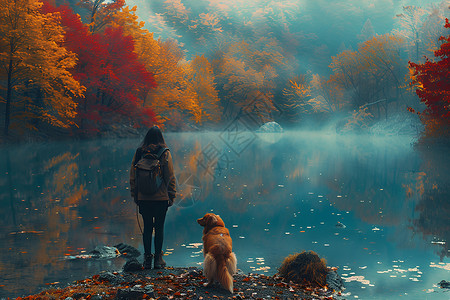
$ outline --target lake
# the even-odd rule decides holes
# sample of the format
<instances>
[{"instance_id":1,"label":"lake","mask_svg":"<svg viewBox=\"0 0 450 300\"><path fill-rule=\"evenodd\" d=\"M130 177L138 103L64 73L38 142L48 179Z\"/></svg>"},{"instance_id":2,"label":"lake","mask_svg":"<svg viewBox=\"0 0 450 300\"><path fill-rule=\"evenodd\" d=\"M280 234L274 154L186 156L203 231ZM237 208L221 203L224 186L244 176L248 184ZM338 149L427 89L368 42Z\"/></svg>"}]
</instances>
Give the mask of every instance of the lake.
<instances>
[{"instance_id":1,"label":"lake","mask_svg":"<svg viewBox=\"0 0 450 300\"><path fill-rule=\"evenodd\" d=\"M289 131L278 134L228 131L221 132L187 133L167 133L165 137L173 156L179 194L175 205L169 209L166 221L164 248L168 265L177 267L202 265L201 227L195 221L209 211L219 214L230 231L239 269L246 273L252 272L274 275L286 255L312 249L326 259L329 266L334 266L346 281L346 299L450 299L450 293L436 286L439 281L450 279L450 263L447 239L450 231L449 150L416 150L411 137L347 136L323 132ZM136 208L129 194L129 171L131 160L140 139L35 143L16 145L5 145L0 148L0 194L1 200L0 231L0 297L15 297L37 292L46 287L66 284L106 270L120 270L126 261L122 258L103 260L71 260L66 258L85 253L100 245L112 246L121 242L130 244L143 251L141 235L136 216Z\"/></svg>"}]
</instances>

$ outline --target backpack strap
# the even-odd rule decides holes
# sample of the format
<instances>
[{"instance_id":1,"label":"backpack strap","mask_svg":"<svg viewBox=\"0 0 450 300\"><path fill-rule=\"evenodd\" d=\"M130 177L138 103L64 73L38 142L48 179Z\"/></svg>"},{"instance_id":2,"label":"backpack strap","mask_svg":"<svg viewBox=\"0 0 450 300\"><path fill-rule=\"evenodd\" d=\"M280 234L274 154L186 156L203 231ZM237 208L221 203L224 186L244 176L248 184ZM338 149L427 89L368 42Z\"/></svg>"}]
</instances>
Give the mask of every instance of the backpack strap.
<instances>
[{"instance_id":1,"label":"backpack strap","mask_svg":"<svg viewBox=\"0 0 450 300\"><path fill-rule=\"evenodd\" d=\"M157 158L159 161L161 157L166 150L169 150L169 148L162 148L158 151L157 156Z\"/></svg>"}]
</instances>

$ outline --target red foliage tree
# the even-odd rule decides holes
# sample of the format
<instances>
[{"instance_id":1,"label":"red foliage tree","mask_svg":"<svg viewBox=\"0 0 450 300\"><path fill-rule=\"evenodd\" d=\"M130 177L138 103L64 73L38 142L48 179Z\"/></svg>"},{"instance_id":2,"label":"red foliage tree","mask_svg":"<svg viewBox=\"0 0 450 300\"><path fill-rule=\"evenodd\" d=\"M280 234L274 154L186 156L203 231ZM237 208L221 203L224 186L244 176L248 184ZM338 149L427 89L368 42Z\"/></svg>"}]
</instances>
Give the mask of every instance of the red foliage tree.
<instances>
[{"instance_id":1,"label":"red foliage tree","mask_svg":"<svg viewBox=\"0 0 450 300\"><path fill-rule=\"evenodd\" d=\"M419 113L425 121L428 130L428 134L433 135L449 134L450 122L450 34L446 37L442 36L439 39L442 43L440 47L434 54L437 59L434 62L428 59L422 64L417 64L409 62L410 69L412 70L411 79L412 77L412 85L416 85L416 93L427 107L423 112ZM447 18L445 28L450 28L450 24ZM415 111L410 108L410 111Z\"/></svg>"},{"instance_id":2,"label":"red foliage tree","mask_svg":"<svg viewBox=\"0 0 450 300\"><path fill-rule=\"evenodd\" d=\"M55 7L48 3L44 3L42 10L48 13L59 13L61 17L61 23L65 29L65 46L78 55L78 63L73 71L74 77L82 83L86 88L84 99L79 99L78 113L79 123L83 130L92 131L99 131L106 126L118 123L125 123L133 125L134 127L149 126L156 123L156 117L152 109L143 107L143 101L150 89L157 86L152 74L148 72L139 60L134 48L134 43L132 37L124 36L122 28L107 28L102 32L91 34L87 25L83 24L79 16L75 14L69 7L64 5Z\"/></svg>"}]
</instances>

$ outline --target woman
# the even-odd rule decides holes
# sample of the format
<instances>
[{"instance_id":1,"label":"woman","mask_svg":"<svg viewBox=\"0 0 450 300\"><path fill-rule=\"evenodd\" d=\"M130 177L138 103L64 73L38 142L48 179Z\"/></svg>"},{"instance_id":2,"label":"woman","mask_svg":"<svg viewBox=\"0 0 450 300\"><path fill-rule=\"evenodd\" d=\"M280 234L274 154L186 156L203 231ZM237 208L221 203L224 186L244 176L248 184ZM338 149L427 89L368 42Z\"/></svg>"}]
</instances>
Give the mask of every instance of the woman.
<instances>
[{"instance_id":1,"label":"woman","mask_svg":"<svg viewBox=\"0 0 450 300\"><path fill-rule=\"evenodd\" d=\"M139 207L139 212L142 216L144 223L143 241L145 254L144 255L144 261L143 265L145 269L150 269L154 258L154 268L159 269L164 268L166 264L163 258L163 254L162 249L164 233L164 223L168 207L173 205L176 194L176 180L174 175L172 157L169 150L166 145L161 130L156 126L152 126L148 131L140 147L137 149L132 161L130 172L131 195ZM135 165L143 158L148 158L153 160L158 159L158 154L159 156L162 181L154 194L144 194L142 191L146 189L137 186L136 173ZM154 240L155 250L155 255L151 254L153 229L155 229L155 236Z\"/></svg>"}]
</instances>

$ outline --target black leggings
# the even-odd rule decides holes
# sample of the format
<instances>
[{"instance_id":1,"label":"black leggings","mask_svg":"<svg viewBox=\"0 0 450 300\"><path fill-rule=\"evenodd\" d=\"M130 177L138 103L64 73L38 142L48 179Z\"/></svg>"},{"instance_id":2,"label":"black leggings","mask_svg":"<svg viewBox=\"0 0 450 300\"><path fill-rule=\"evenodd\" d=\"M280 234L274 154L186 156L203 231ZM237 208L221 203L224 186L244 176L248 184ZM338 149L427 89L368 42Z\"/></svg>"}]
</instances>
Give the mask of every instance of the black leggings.
<instances>
[{"instance_id":1,"label":"black leggings","mask_svg":"<svg viewBox=\"0 0 450 300\"><path fill-rule=\"evenodd\" d=\"M144 246L144 250L147 255L152 253L152 239L153 229L155 229L155 238L154 242L155 246L155 254L161 252L163 243L164 233L164 227L165 219L168 207L168 201L140 201L139 206L139 211L143 218L144 222L143 242Z\"/></svg>"}]
</instances>

